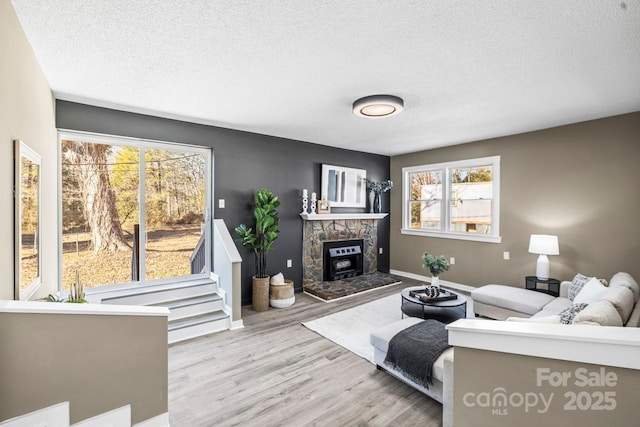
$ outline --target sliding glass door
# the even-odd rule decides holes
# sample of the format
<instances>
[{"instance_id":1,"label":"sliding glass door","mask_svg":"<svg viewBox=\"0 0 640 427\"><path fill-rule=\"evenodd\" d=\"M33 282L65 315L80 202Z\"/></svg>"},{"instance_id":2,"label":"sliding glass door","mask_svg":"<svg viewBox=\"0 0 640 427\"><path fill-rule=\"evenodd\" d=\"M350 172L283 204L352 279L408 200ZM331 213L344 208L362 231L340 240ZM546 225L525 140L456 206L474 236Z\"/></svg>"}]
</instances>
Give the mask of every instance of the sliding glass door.
<instances>
[{"instance_id":1,"label":"sliding glass door","mask_svg":"<svg viewBox=\"0 0 640 427\"><path fill-rule=\"evenodd\" d=\"M61 268L63 289L68 289L77 273L85 287L150 283L163 283L208 273L210 269L210 188L211 152L207 149L189 146L73 133L60 133L62 182L61 189L62 221L62 245Z\"/></svg>"}]
</instances>

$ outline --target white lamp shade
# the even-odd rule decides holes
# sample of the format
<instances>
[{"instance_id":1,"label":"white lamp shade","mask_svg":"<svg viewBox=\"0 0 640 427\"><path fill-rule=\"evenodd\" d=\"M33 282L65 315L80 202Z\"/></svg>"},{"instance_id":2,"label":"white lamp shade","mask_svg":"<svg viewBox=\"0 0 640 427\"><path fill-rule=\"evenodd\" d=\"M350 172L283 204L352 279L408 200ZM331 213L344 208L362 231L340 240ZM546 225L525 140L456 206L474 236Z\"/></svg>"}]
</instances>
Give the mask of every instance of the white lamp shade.
<instances>
[{"instance_id":1,"label":"white lamp shade","mask_svg":"<svg viewBox=\"0 0 640 427\"><path fill-rule=\"evenodd\" d=\"M529 248L528 252L536 254L553 255L559 255L558 237L554 235L531 235L530 240Z\"/></svg>"}]
</instances>

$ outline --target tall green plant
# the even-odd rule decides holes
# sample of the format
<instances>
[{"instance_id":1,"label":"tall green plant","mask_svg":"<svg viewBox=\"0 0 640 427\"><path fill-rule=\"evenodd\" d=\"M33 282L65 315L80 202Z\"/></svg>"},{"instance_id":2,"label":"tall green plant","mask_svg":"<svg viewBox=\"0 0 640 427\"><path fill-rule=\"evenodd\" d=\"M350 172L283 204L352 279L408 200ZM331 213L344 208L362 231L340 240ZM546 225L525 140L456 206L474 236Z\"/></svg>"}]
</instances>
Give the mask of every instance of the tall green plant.
<instances>
[{"instance_id":1,"label":"tall green plant","mask_svg":"<svg viewBox=\"0 0 640 427\"><path fill-rule=\"evenodd\" d=\"M274 243L278 236L279 230L279 220L277 208L280 204L278 198L264 188L256 191L255 200L255 208L254 212L255 222L255 230L242 224L235 228L236 233L239 235L242 245L254 251L255 259L255 274L256 278L265 278L269 276L266 273L266 253L273 250Z\"/></svg>"}]
</instances>

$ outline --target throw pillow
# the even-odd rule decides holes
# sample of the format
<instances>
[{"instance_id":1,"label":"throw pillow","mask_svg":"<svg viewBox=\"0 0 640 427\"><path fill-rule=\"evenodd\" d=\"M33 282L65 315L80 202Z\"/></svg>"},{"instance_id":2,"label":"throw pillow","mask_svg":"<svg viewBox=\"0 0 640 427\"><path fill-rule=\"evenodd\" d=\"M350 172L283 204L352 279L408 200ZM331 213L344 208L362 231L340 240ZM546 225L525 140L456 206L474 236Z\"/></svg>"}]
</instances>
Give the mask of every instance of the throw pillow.
<instances>
[{"instance_id":1,"label":"throw pillow","mask_svg":"<svg viewBox=\"0 0 640 427\"><path fill-rule=\"evenodd\" d=\"M623 326L622 320L614 306L610 302L603 300L599 300L590 305L575 316L573 324L609 326L619 327Z\"/></svg>"},{"instance_id":2,"label":"throw pillow","mask_svg":"<svg viewBox=\"0 0 640 427\"><path fill-rule=\"evenodd\" d=\"M594 277L589 280L583 287L581 291L575 296L573 300L574 304L579 303L584 303L588 304L593 302L600 298L600 297L608 288L603 285L598 279Z\"/></svg>"},{"instance_id":3,"label":"throw pillow","mask_svg":"<svg viewBox=\"0 0 640 427\"><path fill-rule=\"evenodd\" d=\"M640 287L638 284L630 274L625 272L617 272L611 279L611 284L610 286L614 287L623 286L629 288L632 292L634 296L634 305L640 298Z\"/></svg>"},{"instance_id":4,"label":"throw pillow","mask_svg":"<svg viewBox=\"0 0 640 427\"><path fill-rule=\"evenodd\" d=\"M560 319L560 324L572 324L573 320L578 313L589 305L585 303L574 303L574 304L566 308L559 313Z\"/></svg>"},{"instance_id":5,"label":"throw pillow","mask_svg":"<svg viewBox=\"0 0 640 427\"><path fill-rule=\"evenodd\" d=\"M590 277L585 276L579 273L572 279L572 281L568 290L568 297L572 302L576 295L581 291L583 287L590 279Z\"/></svg>"},{"instance_id":6,"label":"throw pillow","mask_svg":"<svg viewBox=\"0 0 640 427\"><path fill-rule=\"evenodd\" d=\"M616 286L612 288L608 288L600 297L600 300L607 301L613 305L618 313L623 323L627 322L634 308L634 297L632 292L629 288L622 286Z\"/></svg>"}]
</instances>

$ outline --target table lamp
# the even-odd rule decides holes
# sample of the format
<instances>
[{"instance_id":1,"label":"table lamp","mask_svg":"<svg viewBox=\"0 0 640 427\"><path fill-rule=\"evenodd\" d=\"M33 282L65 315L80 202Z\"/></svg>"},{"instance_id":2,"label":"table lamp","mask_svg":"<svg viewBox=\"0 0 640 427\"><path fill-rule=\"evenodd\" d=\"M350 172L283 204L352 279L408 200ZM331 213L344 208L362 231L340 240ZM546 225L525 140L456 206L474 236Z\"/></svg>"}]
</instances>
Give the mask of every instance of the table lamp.
<instances>
[{"instance_id":1,"label":"table lamp","mask_svg":"<svg viewBox=\"0 0 640 427\"><path fill-rule=\"evenodd\" d=\"M531 235L530 239L529 250L530 253L539 254L538 261L537 259L536 275L538 279L545 280L549 279L549 261L547 255L558 255L559 253L558 237L554 235Z\"/></svg>"}]
</instances>

